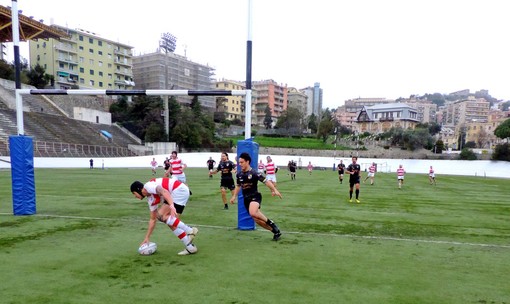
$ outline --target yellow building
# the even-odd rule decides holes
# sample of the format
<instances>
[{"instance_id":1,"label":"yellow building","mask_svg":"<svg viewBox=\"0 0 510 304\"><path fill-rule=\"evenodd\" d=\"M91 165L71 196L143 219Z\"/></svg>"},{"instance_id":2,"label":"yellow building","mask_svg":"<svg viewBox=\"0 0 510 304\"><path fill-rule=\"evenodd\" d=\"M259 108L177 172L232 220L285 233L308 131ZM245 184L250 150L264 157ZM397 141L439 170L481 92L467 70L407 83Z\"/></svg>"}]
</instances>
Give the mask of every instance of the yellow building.
<instances>
[{"instance_id":1,"label":"yellow building","mask_svg":"<svg viewBox=\"0 0 510 304\"><path fill-rule=\"evenodd\" d=\"M70 35L60 40L51 39L34 41L29 41L30 55L30 64L33 68L37 63L44 68L47 74L53 75L55 79L54 87L58 89L69 89L73 88L90 89L117 89L128 90L134 87L132 68L132 46L116 42L100 37L94 33L80 29L71 29L55 25L51 26Z\"/></svg>"},{"instance_id":2,"label":"yellow building","mask_svg":"<svg viewBox=\"0 0 510 304\"><path fill-rule=\"evenodd\" d=\"M216 112L221 112L225 114L225 118L229 120L238 119L244 122L244 115L245 105L244 96L223 96L219 97L216 97ZM216 82L216 90L243 90L245 89L244 85L238 82L230 80L221 80Z\"/></svg>"}]
</instances>

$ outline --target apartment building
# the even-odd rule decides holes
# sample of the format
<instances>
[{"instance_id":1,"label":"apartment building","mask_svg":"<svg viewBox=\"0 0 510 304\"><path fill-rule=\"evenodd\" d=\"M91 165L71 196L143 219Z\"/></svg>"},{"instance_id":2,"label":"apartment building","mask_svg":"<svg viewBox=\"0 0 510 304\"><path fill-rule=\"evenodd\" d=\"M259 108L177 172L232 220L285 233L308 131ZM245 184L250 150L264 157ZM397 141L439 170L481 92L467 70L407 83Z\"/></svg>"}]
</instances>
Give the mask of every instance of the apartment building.
<instances>
[{"instance_id":1,"label":"apartment building","mask_svg":"<svg viewBox=\"0 0 510 304\"><path fill-rule=\"evenodd\" d=\"M288 90L287 85L279 84L273 80L264 80L260 81L256 81L252 82L252 88L253 92L252 97L252 124L260 126L264 126L265 110L268 105L270 109L273 122L273 127L276 123L279 116L280 117L283 111L287 109L288 103Z\"/></svg>"},{"instance_id":2,"label":"apartment building","mask_svg":"<svg viewBox=\"0 0 510 304\"><path fill-rule=\"evenodd\" d=\"M427 100L416 101L410 100L412 101L404 101L404 104L405 103L411 107L416 109L418 113L418 120L422 123L437 123L436 119L437 105Z\"/></svg>"},{"instance_id":3,"label":"apartment building","mask_svg":"<svg viewBox=\"0 0 510 304\"><path fill-rule=\"evenodd\" d=\"M32 67L38 64L44 68L47 74L53 75L55 80L54 87L58 89L69 89L73 88L88 89L107 89L130 90L135 86L132 69L132 46L103 38L95 33L81 29L73 29L53 24L52 27L70 35L59 40L54 39L29 41L30 63Z\"/></svg>"},{"instance_id":4,"label":"apartment building","mask_svg":"<svg viewBox=\"0 0 510 304\"><path fill-rule=\"evenodd\" d=\"M186 57L169 52L165 53L159 50L155 52L133 57L133 74L136 82L135 89L152 89L195 90L212 90L215 86L215 82L212 78L215 70L211 67L190 61ZM216 107L216 100L214 96L198 96L198 99L204 109L214 113ZM186 104L190 104L193 96L176 96L177 100L181 103Z\"/></svg>"},{"instance_id":5,"label":"apartment building","mask_svg":"<svg viewBox=\"0 0 510 304\"><path fill-rule=\"evenodd\" d=\"M307 103L306 112L304 112L305 118L313 114L320 119L320 117L322 114L323 95L323 91L320 87L320 83L316 82L313 87L306 87L299 90L307 96Z\"/></svg>"},{"instance_id":6,"label":"apartment building","mask_svg":"<svg viewBox=\"0 0 510 304\"><path fill-rule=\"evenodd\" d=\"M483 98L476 98L471 96L466 99L461 100L449 103L439 109L442 111L442 119L441 124L449 126L456 126L467 122L478 121L487 121L489 113L490 103Z\"/></svg>"},{"instance_id":7,"label":"apartment building","mask_svg":"<svg viewBox=\"0 0 510 304\"><path fill-rule=\"evenodd\" d=\"M243 123L245 120L245 101L244 96L221 96L216 98L216 112L220 112L225 114L225 118L229 120L240 119ZM223 79L216 82L216 90L246 90L243 84L236 81Z\"/></svg>"},{"instance_id":8,"label":"apartment building","mask_svg":"<svg viewBox=\"0 0 510 304\"><path fill-rule=\"evenodd\" d=\"M299 110L302 115L303 113L303 117L306 117L308 101L308 96L302 91L301 91L294 87L290 87L289 86L287 95L288 99L288 107L292 107Z\"/></svg>"}]
</instances>

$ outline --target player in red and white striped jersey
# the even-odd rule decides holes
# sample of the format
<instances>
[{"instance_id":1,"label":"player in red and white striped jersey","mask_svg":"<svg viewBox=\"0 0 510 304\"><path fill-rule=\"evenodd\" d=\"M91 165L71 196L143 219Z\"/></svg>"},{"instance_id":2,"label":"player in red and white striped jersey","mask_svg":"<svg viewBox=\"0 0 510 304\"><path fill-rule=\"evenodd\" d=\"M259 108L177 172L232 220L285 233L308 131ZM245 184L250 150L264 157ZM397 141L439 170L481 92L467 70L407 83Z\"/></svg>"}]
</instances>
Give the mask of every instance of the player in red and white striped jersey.
<instances>
[{"instance_id":1,"label":"player in red and white striped jersey","mask_svg":"<svg viewBox=\"0 0 510 304\"><path fill-rule=\"evenodd\" d=\"M435 170L434 172L433 166L430 166L429 172L428 177L429 175L429 181L432 186L432 184L436 185L435 174Z\"/></svg>"},{"instance_id":2,"label":"player in red and white striped jersey","mask_svg":"<svg viewBox=\"0 0 510 304\"><path fill-rule=\"evenodd\" d=\"M187 184L186 177L184 170L187 166L181 159L177 157L177 152L173 151L171 154L169 161L170 163L170 167L165 174L165 177L169 177L171 176L175 178L185 184Z\"/></svg>"},{"instance_id":3,"label":"player in red and white striped jersey","mask_svg":"<svg viewBox=\"0 0 510 304\"><path fill-rule=\"evenodd\" d=\"M150 212L150 218L146 235L141 244L150 243L150 237L155 228L157 220L167 224L168 226L181 241L185 246L185 250L178 253L180 255L186 255L196 253L198 250L192 241L198 232L198 229L187 225L178 218L182 213L190 196L189 189L184 183L172 178L154 178L144 184L138 181L131 183L131 191L134 196L141 200L147 196L147 201Z\"/></svg>"},{"instance_id":4,"label":"player in red and white striped jersey","mask_svg":"<svg viewBox=\"0 0 510 304\"><path fill-rule=\"evenodd\" d=\"M402 165L400 164L398 169L397 170L397 177L398 183L398 187L400 190L404 182L404 177L406 172L405 171Z\"/></svg>"},{"instance_id":5,"label":"player in red and white striped jersey","mask_svg":"<svg viewBox=\"0 0 510 304\"><path fill-rule=\"evenodd\" d=\"M271 157L267 155L266 160L267 158L267 163L265 166L266 176L266 180L272 182L275 188L276 188L277 181L276 178L276 174L278 170L278 168L274 162L273 162ZM272 194L274 197L274 192Z\"/></svg>"},{"instance_id":6,"label":"player in red and white striped jersey","mask_svg":"<svg viewBox=\"0 0 510 304\"><path fill-rule=\"evenodd\" d=\"M373 164L369 167L367 176L363 182L364 184L369 177L370 179L370 184L372 185L374 184L374 180L376 171L376 165L375 163L371 163Z\"/></svg>"}]
</instances>

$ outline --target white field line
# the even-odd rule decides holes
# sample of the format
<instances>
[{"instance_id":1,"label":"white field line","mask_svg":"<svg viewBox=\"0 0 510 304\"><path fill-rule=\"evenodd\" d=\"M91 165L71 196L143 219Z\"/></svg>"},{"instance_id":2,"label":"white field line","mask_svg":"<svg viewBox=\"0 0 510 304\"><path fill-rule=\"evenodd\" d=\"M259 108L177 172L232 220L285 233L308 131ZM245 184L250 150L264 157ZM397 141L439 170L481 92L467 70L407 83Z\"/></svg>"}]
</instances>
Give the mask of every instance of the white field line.
<instances>
[{"instance_id":1,"label":"white field line","mask_svg":"<svg viewBox=\"0 0 510 304\"><path fill-rule=\"evenodd\" d=\"M365 239L388 241L397 241L421 243L437 244L456 245L462 246L483 247L501 248L510 249L510 245L475 243L452 241L430 240L418 239L377 236L362 236L347 234L335 234L323 233L282 231L286 234L288 234L318 236L333 236L337 237ZM38 214L32 216L42 217L63 218L72 219L95 220L105 220L112 221L110 220L120 221L139 222L144 223L148 220L134 219L126 219L94 217L60 215ZM195 225L191 224L191 226L202 227L217 229L228 229L232 230L235 228L224 226L202 225ZM0 213L0 215L12 216L12 213ZM265 230L256 230L265 232Z\"/></svg>"}]
</instances>

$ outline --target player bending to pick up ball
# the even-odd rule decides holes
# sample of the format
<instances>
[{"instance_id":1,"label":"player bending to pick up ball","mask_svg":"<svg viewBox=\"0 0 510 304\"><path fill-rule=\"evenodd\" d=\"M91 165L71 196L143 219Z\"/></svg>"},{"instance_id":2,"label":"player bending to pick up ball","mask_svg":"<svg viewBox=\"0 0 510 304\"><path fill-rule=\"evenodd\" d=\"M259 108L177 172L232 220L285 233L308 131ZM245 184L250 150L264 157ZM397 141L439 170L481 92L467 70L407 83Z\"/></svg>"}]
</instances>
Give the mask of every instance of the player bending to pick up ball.
<instances>
[{"instance_id":1,"label":"player bending to pick up ball","mask_svg":"<svg viewBox=\"0 0 510 304\"><path fill-rule=\"evenodd\" d=\"M265 229L273 232L273 240L278 241L281 236L281 232L275 223L264 215L260 210L262 200L262 196L257 187L258 181L262 182L271 190L273 194L281 198L283 198L279 191L275 188L274 184L266 179L263 175L258 173L257 170L251 168L251 156L247 153L241 153L239 159L239 163L241 170L236 174L237 184L229 203L233 204L241 188L244 199L244 206L256 223Z\"/></svg>"},{"instance_id":2,"label":"player bending to pick up ball","mask_svg":"<svg viewBox=\"0 0 510 304\"><path fill-rule=\"evenodd\" d=\"M182 214L190 195L188 187L183 183L175 179L165 178L155 178L144 184L138 181L133 182L130 189L133 195L137 198L141 200L146 196L150 212L150 218L146 235L141 244L149 244L151 235L158 220L166 224L181 241L186 249L178 253L178 255L187 255L196 253L198 250L192 241L198 232L198 229L187 225L179 219L179 215Z\"/></svg>"}]
</instances>

